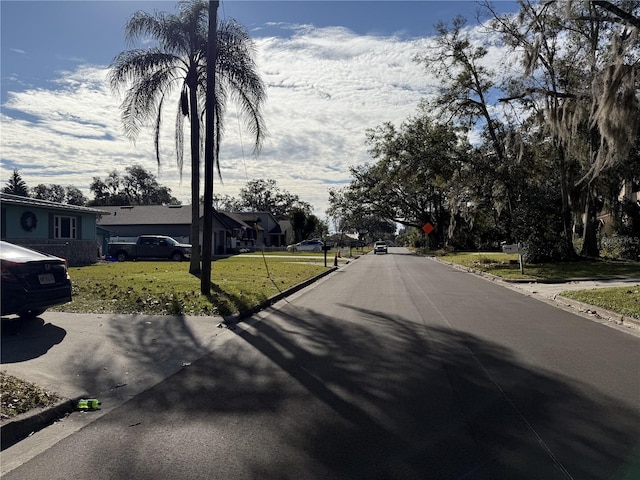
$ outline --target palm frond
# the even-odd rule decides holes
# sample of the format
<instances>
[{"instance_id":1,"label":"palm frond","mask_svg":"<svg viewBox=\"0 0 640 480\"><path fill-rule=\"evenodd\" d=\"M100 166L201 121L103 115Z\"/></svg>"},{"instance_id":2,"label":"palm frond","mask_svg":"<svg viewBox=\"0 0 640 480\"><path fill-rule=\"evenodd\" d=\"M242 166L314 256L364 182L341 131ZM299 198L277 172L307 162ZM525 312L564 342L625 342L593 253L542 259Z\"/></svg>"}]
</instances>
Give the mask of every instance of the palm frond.
<instances>
[{"instance_id":1,"label":"palm frond","mask_svg":"<svg viewBox=\"0 0 640 480\"><path fill-rule=\"evenodd\" d=\"M176 158L178 170L180 175L180 179L182 179L182 174L184 162L184 116L180 107L179 106L176 116L176 130L175 134L176 152Z\"/></svg>"},{"instance_id":2,"label":"palm frond","mask_svg":"<svg viewBox=\"0 0 640 480\"><path fill-rule=\"evenodd\" d=\"M160 164L160 145L159 143L162 120L162 107L164 100L164 96L162 96L159 103L157 108L156 121L154 132L154 143L156 152L156 156L158 167Z\"/></svg>"},{"instance_id":3,"label":"palm frond","mask_svg":"<svg viewBox=\"0 0 640 480\"><path fill-rule=\"evenodd\" d=\"M206 71L209 4L204 0L180 1L177 15L161 13L149 14L141 11L134 13L125 26L126 40L131 43L149 38L156 42L150 49L134 49L120 53L110 65L109 80L113 92L125 94L121 107L123 125L127 135L134 140L150 118L154 120L154 140L157 161L160 162L160 137L163 107L175 88L180 88L175 123L175 140L177 164L181 177L184 160L184 119L191 117L192 125L203 116L206 97ZM214 128L214 160L218 175L222 179L219 157L227 105L230 99L238 104L240 116L246 128L254 135L256 152L261 148L267 131L261 113L266 96L266 89L259 75L254 60L256 48L247 31L235 20L220 22L218 30L218 55L216 66L215 124L209 127L202 120L200 128ZM196 162L202 146L191 153L192 163ZM192 173L192 181L197 182L198 170ZM195 91L196 101L192 105L190 95ZM200 135L201 144L206 135Z\"/></svg>"}]
</instances>

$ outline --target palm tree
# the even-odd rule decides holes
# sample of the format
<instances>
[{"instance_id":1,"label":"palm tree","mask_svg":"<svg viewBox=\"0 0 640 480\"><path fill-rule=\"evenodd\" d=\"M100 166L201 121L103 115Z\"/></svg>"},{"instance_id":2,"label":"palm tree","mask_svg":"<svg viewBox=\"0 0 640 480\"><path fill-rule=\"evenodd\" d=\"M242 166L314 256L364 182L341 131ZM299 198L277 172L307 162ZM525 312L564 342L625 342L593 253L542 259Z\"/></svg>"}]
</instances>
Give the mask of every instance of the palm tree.
<instances>
[{"instance_id":1,"label":"palm tree","mask_svg":"<svg viewBox=\"0 0 640 480\"><path fill-rule=\"evenodd\" d=\"M183 164L184 118L190 120L192 221L191 230L192 255L190 273L198 275L200 271L200 210L199 205L200 177L199 173L201 150L203 146L203 121L206 92L206 75L208 12L207 1L193 0L178 3L178 15L157 12L153 15L140 11L134 13L125 26L126 38L130 43L147 36L155 39L157 46L147 49L135 49L119 53L110 66L110 83L114 91L126 90L122 106L122 117L125 133L134 140L149 119L153 121L156 158L160 164L159 143L164 102L172 101L174 92L179 89L175 136L176 158L181 176ZM261 113L261 106L267 94L253 59L255 47L244 28L234 20L222 21L217 31L216 86L215 161L220 175L218 155L227 100L235 100L246 125L255 136L255 150L259 149L264 138L265 130Z\"/></svg>"}]
</instances>

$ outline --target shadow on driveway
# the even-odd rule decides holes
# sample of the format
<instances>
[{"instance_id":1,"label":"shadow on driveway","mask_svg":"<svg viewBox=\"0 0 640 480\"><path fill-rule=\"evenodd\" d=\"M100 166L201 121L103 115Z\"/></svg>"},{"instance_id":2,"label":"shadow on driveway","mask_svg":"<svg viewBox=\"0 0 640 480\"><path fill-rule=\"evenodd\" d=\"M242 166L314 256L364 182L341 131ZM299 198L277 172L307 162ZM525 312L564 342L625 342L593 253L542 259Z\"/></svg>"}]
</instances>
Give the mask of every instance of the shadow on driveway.
<instances>
[{"instance_id":1,"label":"shadow on driveway","mask_svg":"<svg viewBox=\"0 0 640 480\"><path fill-rule=\"evenodd\" d=\"M62 342L66 334L66 330L50 323L46 323L42 318L36 318L27 320L23 319L2 318L0 328L1 333L0 358L0 363L5 364L16 363L40 357L45 354L53 347Z\"/></svg>"}]
</instances>

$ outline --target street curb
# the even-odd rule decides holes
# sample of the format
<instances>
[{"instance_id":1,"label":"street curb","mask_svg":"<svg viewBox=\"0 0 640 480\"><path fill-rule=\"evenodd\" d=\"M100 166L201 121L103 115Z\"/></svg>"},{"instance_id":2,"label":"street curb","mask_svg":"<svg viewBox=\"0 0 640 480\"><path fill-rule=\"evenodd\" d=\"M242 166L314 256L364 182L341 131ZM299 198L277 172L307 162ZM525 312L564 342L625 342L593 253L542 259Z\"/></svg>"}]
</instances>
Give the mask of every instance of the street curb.
<instances>
[{"instance_id":1,"label":"street curb","mask_svg":"<svg viewBox=\"0 0 640 480\"><path fill-rule=\"evenodd\" d=\"M9 421L3 422L0 426L0 451L3 451L29 436L33 433L42 429L52 424L74 411L79 399L63 399L52 406L33 410L17 416Z\"/></svg>"},{"instance_id":2,"label":"street curb","mask_svg":"<svg viewBox=\"0 0 640 480\"><path fill-rule=\"evenodd\" d=\"M558 303L562 303L590 316L593 316L594 318L611 322L617 325L635 329L640 331L640 320L633 317L592 305L560 295L557 295L550 299Z\"/></svg>"}]
</instances>

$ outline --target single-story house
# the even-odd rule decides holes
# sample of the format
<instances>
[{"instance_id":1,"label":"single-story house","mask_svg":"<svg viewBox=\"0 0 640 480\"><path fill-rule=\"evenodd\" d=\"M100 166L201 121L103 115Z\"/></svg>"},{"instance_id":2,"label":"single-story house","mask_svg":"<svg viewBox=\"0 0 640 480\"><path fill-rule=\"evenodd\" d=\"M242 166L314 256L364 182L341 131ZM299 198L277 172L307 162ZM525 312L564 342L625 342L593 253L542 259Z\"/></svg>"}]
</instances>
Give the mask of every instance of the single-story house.
<instances>
[{"instance_id":1,"label":"single-story house","mask_svg":"<svg viewBox=\"0 0 640 480\"><path fill-rule=\"evenodd\" d=\"M283 224L277 220L270 212L225 212L220 213L232 219L238 223L250 226L254 230L255 236L251 237L257 240L256 246L261 247L282 247L287 245L286 231L282 229Z\"/></svg>"},{"instance_id":2,"label":"single-story house","mask_svg":"<svg viewBox=\"0 0 640 480\"><path fill-rule=\"evenodd\" d=\"M170 236L181 242L191 243L191 205L149 205L147 206L109 206L99 207L109 214L98 218L98 226L102 229L108 231L111 241L130 241L141 235L150 234ZM278 223L270 213L242 213L214 211L212 226L213 230L212 245L214 254L228 254L240 248L253 248L265 246L282 246L285 239L280 232ZM200 208L201 221L200 238L202 238L202 221L203 207Z\"/></svg>"},{"instance_id":3,"label":"single-story house","mask_svg":"<svg viewBox=\"0 0 640 480\"><path fill-rule=\"evenodd\" d=\"M98 218L98 226L102 229L109 231L111 241L126 241L134 239L141 235L164 235L172 237L181 242L189 243L191 231L191 206L175 205L150 205L148 206L107 206L99 207L108 213Z\"/></svg>"},{"instance_id":4,"label":"single-story house","mask_svg":"<svg viewBox=\"0 0 640 480\"><path fill-rule=\"evenodd\" d=\"M184 243L191 243L191 205L142 205L138 206L109 206L101 207L110 214L98 219L98 227L110 231L110 241L134 241L139 235L166 235ZM213 231L212 246L214 253L226 253L227 238L229 230L224 218L214 213L212 227ZM202 230L199 237L202 238Z\"/></svg>"},{"instance_id":5,"label":"single-story house","mask_svg":"<svg viewBox=\"0 0 640 480\"><path fill-rule=\"evenodd\" d=\"M66 259L69 265L74 266L95 263L98 258L99 247L96 235L97 216L107 214L103 210L95 208L64 204L32 198L0 193L1 217L1 229L0 238L9 242L58 256Z\"/></svg>"}]
</instances>

